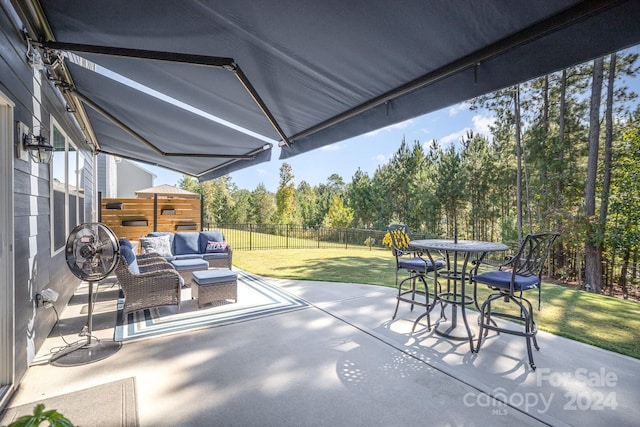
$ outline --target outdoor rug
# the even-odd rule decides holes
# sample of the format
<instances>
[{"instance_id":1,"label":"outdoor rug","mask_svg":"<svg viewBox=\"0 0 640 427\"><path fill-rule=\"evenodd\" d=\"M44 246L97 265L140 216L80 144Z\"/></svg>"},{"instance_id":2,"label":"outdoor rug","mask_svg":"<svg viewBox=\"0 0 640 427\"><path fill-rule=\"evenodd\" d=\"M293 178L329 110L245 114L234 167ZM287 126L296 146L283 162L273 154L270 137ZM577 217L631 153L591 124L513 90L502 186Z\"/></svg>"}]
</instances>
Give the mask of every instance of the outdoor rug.
<instances>
[{"instance_id":1,"label":"outdoor rug","mask_svg":"<svg viewBox=\"0 0 640 427\"><path fill-rule=\"evenodd\" d=\"M40 403L45 404L45 410L55 410L64 416L77 426L90 427L94 426L117 427L134 427L138 426L136 391L134 378L127 378L97 386L49 398L18 406L7 408L0 418L0 425L7 425L23 415L31 415L35 406Z\"/></svg>"},{"instance_id":2,"label":"outdoor rug","mask_svg":"<svg viewBox=\"0 0 640 427\"><path fill-rule=\"evenodd\" d=\"M120 298L118 302L118 311L114 337L114 341L127 341L160 336L187 331L220 326L307 307L307 303L258 277L242 271L236 271L238 275L237 302L232 302L219 306L208 306L198 309L196 301L191 299L191 288L182 289L180 311L175 305L144 310L128 314L127 318L123 320L122 311L124 299Z\"/></svg>"}]
</instances>

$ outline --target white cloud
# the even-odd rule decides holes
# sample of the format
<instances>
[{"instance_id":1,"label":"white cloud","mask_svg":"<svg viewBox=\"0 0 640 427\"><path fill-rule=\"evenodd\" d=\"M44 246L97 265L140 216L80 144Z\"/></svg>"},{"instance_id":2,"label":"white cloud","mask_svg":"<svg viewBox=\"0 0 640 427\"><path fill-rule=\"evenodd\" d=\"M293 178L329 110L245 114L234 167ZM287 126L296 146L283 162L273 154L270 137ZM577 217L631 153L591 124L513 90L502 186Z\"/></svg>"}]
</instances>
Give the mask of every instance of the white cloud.
<instances>
[{"instance_id":1,"label":"white cloud","mask_svg":"<svg viewBox=\"0 0 640 427\"><path fill-rule=\"evenodd\" d=\"M479 114L472 117L473 128L467 127L463 129L445 136L438 141L444 146L448 145L451 143L456 143L466 136L469 131L473 131L474 134L480 134L491 140L492 135L490 127L495 123L495 117L490 117Z\"/></svg>"},{"instance_id":2,"label":"white cloud","mask_svg":"<svg viewBox=\"0 0 640 427\"><path fill-rule=\"evenodd\" d=\"M408 127L413 124L413 119L409 119L402 122L397 123L389 126L383 129L404 129Z\"/></svg>"},{"instance_id":3,"label":"white cloud","mask_svg":"<svg viewBox=\"0 0 640 427\"><path fill-rule=\"evenodd\" d=\"M466 135L470 128L466 128L451 134L447 135L439 140L442 146L443 145L444 146L457 142Z\"/></svg>"},{"instance_id":4,"label":"white cloud","mask_svg":"<svg viewBox=\"0 0 640 427\"><path fill-rule=\"evenodd\" d=\"M389 131L397 129L404 129L408 127L413 124L414 119L411 119L391 125L366 133L365 136L374 136L383 131Z\"/></svg>"},{"instance_id":5,"label":"white cloud","mask_svg":"<svg viewBox=\"0 0 640 427\"><path fill-rule=\"evenodd\" d=\"M259 176L263 176L267 174L267 171L265 169L259 168L257 169L256 170L256 171Z\"/></svg>"},{"instance_id":6,"label":"white cloud","mask_svg":"<svg viewBox=\"0 0 640 427\"><path fill-rule=\"evenodd\" d=\"M383 164L387 162L387 158L386 156L382 154L379 154L375 157L378 164Z\"/></svg>"},{"instance_id":7,"label":"white cloud","mask_svg":"<svg viewBox=\"0 0 640 427\"><path fill-rule=\"evenodd\" d=\"M325 151L337 151L342 150L343 146L341 144L337 143L332 143L334 144L331 144L320 147L320 150Z\"/></svg>"},{"instance_id":8,"label":"white cloud","mask_svg":"<svg viewBox=\"0 0 640 427\"><path fill-rule=\"evenodd\" d=\"M449 116L454 116L458 114L459 112L468 110L470 108L470 104L467 102L464 102L457 104L450 108L449 107L448 113L449 111Z\"/></svg>"},{"instance_id":9,"label":"white cloud","mask_svg":"<svg viewBox=\"0 0 640 427\"><path fill-rule=\"evenodd\" d=\"M495 121L495 117L489 117L478 114L473 116L472 121L473 125L474 133L478 133L483 135L489 138L491 137L491 131L490 127L494 125Z\"/></svg>"}]
</instances>

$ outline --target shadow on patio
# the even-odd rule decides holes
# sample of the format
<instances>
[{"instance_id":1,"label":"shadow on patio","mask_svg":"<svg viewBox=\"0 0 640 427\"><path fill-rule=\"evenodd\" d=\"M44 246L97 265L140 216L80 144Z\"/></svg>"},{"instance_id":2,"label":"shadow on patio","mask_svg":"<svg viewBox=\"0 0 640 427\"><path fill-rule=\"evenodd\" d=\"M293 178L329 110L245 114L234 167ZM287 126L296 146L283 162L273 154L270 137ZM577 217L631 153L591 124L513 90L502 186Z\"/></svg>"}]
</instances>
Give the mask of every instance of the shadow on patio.
<instances>
[{"instance_id":1,"label":"shadow on patio","mask_svg":"<svg viewBox=\"0 0 640 427\"><path fill-rule=\"evenodd\" d=\"M420 312L401 307L396 321L390 321L395 302L395 289L368 285L265 279L270 283L310 303L307 307L220 326L124 343L120 351L102 361L75 367L56 367L49 364L50 351L64 344L55 327L9 406L13 407L88 389L94 386L132 378L135 384L135 408L138 425L170 426L235 425L505 425L634 425L640 415L637 401L640 384L638 360L545 333L539 332L540 351L535 354L538 369L533 373L527 363L524 339L508 336L487 339L478 355L469 352L468 341L452 341L420 327L412 334L412 322ZM113 339L117 292L103 285L94 315L94 335L105 340ZM60 330L68 340L75 340L86 319L86 287L82 285L62 315ZM115 393L76 409L85 418L71 421L85 425L106 425L102 409L122 397Z\"/></svg>"}]
</instances>

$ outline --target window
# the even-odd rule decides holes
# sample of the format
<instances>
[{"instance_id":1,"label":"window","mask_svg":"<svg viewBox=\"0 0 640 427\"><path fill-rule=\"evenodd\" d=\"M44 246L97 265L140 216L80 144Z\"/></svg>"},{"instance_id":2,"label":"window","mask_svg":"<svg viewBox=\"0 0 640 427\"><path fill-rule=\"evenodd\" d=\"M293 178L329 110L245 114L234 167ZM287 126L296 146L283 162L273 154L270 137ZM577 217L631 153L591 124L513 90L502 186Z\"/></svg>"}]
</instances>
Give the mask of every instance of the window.
<instances>
[{"instance_id":1,"label":"window","mask_svg":"<svg viewBox=\"0 0 640 427\"><path fill-rule=\"evenodd\" d=\"M82 157L73 143L66 135L52 117L52 138L54 149L51 167L51 227L52 253L59 251L64 247L68 235L74 227L84 221L84 163Z\"/></svg>"},{"instance_id":2,"label":"window","mask_svg":"<svg viewBox=\"0 0 640 427\"><path fill-rule=\"evenodd\" d=\"M14 125L14 103L0 91L0 202L0 234L2 238L0 242L0 408L5 405L11 395L9 391L14 387L15 369L15 356L17 352L15 346L15 327L14 322L15 310L14 297L15 293L14 286L14 254L12 250L8 250L14 241L13 167L13 145L14 135L11 129Z\"/></svg>"}]
</instances>

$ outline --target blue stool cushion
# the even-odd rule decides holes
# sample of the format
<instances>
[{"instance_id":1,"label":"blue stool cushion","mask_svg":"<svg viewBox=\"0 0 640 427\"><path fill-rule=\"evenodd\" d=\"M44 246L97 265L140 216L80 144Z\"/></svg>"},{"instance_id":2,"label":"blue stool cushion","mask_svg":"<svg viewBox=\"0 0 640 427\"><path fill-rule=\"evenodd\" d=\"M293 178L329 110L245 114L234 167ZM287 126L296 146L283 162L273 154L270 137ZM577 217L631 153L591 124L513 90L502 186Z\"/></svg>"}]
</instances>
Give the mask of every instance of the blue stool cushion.
<instances>
[{"instance_id":1,"label":"blue stool cushion","mask_svg":"<svg viewBox=\"0 0 640 427\"><path fill-rule=\"evenodd\" d=\"M511 283L512 273L507 271L492 271L475 276L474 279L477 282L504 289L509 289ZM524 276L516 275L515 278L514 289L519 291L537 288L539 284L539 280L537 276Z\"/></svg>"},{"instance_id":2,"label":"blue stool cushion","mask_svg":"<svg viewBox=\"0 0 640 427\"><path fill-rule=\"evenodd\" d=\"M403 259L401 258L398 262L398 268L406 269L408 270L425 272L428 271L433 271L432 263L428 259L424 259L417 257L407 259ZM437 269L443 268L445 266L445 262L438 259L435 263Z\"/></svg>"},{"instance_id":3,"label":"blue stool cushion","mask_svg":"<svg viewBox=\"0 0 640 427\"><path fill-rule=\"evenodd\" d=\"M171 263L177 271L186 270L203 269L207 269L209 265L208 262L202 259L187 259L177 260L178 259L171 261Z\"/></svg>"},{"instance_id":4,"label":"blue stool cushion","mask_svg":"<svg viewBox=\"0 0 640 427\"><path fill-rule=\"evenodd\" d=\"M206 285L225 282L233 281L237 281L237 273L230 270L224 269L211 269L213 270L197 271L192 273L192 279L196 284L201 285Z\"/></svg>"}]
</instances>

